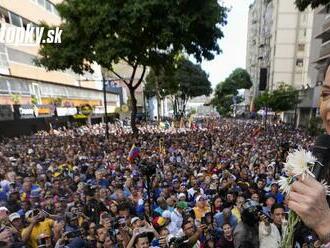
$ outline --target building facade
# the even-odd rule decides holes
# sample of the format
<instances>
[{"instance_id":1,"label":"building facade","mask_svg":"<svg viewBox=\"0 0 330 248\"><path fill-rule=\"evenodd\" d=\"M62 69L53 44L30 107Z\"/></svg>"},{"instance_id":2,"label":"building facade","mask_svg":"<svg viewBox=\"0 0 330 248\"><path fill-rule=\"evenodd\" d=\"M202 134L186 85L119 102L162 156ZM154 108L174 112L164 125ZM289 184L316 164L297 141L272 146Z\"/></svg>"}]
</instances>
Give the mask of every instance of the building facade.
<instances>
[{"instance_id":1,"label":"building facade","mask_svg":"<svg viewBox=\"0 0 330 248\"><path fill-rule=\"evenodd\" d=\"M247 69L250 73L254 84L252 95L254 96L258 95L259 88L263 90L267 89L272 90L276 89L282 82L293 86L298 89L306 86L310 80L308 74L310 51L310 47L312 36L313 20L314 14L312 10L307 10L304 12L299 12L295 6L294 1L278 0L257 0L250 6L249 15L249 26L247 50Z\"/></svg>"},{"instance_id":2,"label":"building facade","mask_svg":"<svg viewBox=\"0 0 330 248\"><path fill-rule=\"evenodd\" d=\"M324 18L318 14L319 10L315 10L307 9L303 12L299 12L293 1L279 0L257 0L250 6L249 15L249 27L247 47L247 58L246 63L253 82L253 86L249 96L250 103L253 103L253 99L260 94L260 91L267 90L271 91L276 89L283 83L290 85L300 91L299 95L301 103L292 110L287 112L282 116L284 121L292 123L301 124L306 126L311 116L315 115L317 111L317 107L319 88L316 87L319 80L318 69L314 66L315 59L319 57L320 48L321 42L317 40L315 36L317 32L321 32L320 28Z\"/></svg>"},{"instance_id":3,"label":"building facade","mask_svg":"<svg viewBox=\"0 0 330 248\"><path fill-rule=\"evenodd\" d=\"M35 64L35 60L38 55L39 46L16 45L5 43L0 43L0 105L9 105L16 104L27 105L31 104L44 105L51 105L55 103L67 107L77 107L87 104L94 107L103 105L103 88L101 68L98 64L92 64L95 74L86 73L83 75L79 75L70 70L62 71L48 71L44 68ZM62 21L56 9L55 4L60 3L62 0L1 0L0 5L0 22L1 26L26 28L28 24L37 26L43 21L50 25L58 26ZM107 102L108 108L112 113L118 105L119 107L120 97L116 91L107 93Z\"/></svg>"}]
</instances>

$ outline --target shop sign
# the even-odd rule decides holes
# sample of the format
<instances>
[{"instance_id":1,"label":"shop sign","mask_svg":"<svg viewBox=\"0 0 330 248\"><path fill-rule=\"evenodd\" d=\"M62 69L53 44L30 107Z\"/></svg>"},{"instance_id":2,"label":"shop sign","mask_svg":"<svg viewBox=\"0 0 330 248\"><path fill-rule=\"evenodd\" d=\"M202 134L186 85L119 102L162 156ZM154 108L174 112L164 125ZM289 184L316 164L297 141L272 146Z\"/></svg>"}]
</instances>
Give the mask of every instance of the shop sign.
<instances>
[{"instance_id":1,"label":"shop sign","mask_svg":"<svg viewBox=\"0 0 330 248\"><path fill-rule=\"evenodd\" d=\"M34 106L32 105L19 105L18 112L19 110L19 117L22 119L26 119L35 118L34 112L35 114Z\"/></svg>"},{"instance_id":2,"label":"shop sign","mask_svg":"<svg viewBox=\"0 0 330 248\"><path fill-rule=\"evenodd\" d=\"M57 116L72 116L76 114L77 114L77 108L75 107L57 107L56 110Z\"/></svg>"},{"instance_id":3,"label":"shop sign","mask_svg":"<svg viewBox=\"0 0 330 248\"><path fill-rule=\"evenodd\" d=\"M53 116L53 110L50 106L46 105L39 105L37 106L36 107L35 112L35 116L40 118L45 117L49 117Z\"/></svg>"},{"instance_id":4,"label":"shop sign","mask_svg":"<svg viewBox=\"0 0 330 248\"><path fill-rule=\"evenodd\" d=\"M93 112L94 115L103 115L105 113L105 109L104 106L95 106Z\"/></svg>"}]
</instances>

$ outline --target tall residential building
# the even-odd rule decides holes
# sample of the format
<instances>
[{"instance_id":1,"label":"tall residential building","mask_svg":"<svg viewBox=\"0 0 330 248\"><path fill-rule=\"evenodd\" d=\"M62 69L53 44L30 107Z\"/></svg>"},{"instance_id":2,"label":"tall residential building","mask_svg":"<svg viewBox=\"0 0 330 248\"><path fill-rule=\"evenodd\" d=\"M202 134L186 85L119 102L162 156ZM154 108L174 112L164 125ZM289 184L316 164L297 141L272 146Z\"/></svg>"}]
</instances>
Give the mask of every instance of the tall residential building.
<instances>
[{"instance_id":1,"label":"tall residential building","mask_svg":"<svg viewBox=\"0 0 330 248\"><path fill-rule=\"evenodd\" d=\"M251 98L258 95L259 87L262 91L266 89L271 90L276 89L282 82L293 86L298 89L306 86L310 80L308 76L308 72L310 52L310 42L312 37L313 15L313 11L307 10L304 12L299 12L295 6L294 1L280 0L257 0L250 6L249 15L249 26L247 50L247 70L250 72L254 86L251 92Z\"/></svg>"},{"instance_id":2,"label":"tall residential building","mask_svg":"<svg viewBox=\"0 0 330 248\"><path fill-rule=\"evenodd\" d=\"M328 5L321 7L316 10L317 12L316 14L319 21L315 26L317 33L314 37L317 41L320 46L319 53L317 57L313 62L316 70L317 79L318 81L322 81L324 80L323 76L323 72L326 61L330 58L330 4L329 3Z\"/></svg>"},{"instance_id":3,"label":"tall residential building","mask_svg":"<svg viewBox=\"0 0 330 248\"><path fill-rule=\"evenodd\" d=\"M13 44L0 43L0 104L14 104L13 96L19 96L19 104L31 104L32 100L44 105L52 103L56 99L61 99L64 106L78 106L86 104L97 106L103 105L102 78L100 66L93 64L94 74L87 73L82 76L76 74L70 70L62 71L47 71L45 68L35 65L34 61L38 54L39 46L11 45ZM51 25L60 25L61 19L55 7L61 0L0 0L0 25L13 26L26 28L28 23L37 26L42 20ZM108 107L112 112L119 104L119 94L108 92L107 97L107 103Z\"/></svg>"}]
</instances>

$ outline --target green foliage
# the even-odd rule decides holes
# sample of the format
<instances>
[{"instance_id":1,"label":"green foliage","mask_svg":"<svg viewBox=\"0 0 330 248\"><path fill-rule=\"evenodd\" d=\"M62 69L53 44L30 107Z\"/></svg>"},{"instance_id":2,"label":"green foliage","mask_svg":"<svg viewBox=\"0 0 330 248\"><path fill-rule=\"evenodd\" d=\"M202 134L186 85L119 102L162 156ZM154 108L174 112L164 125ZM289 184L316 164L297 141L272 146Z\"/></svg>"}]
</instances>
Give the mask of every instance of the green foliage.
<instances>
[{"instance_id":1,"label":"green foliage","mask_svg":"<svg viewBox=\"0 0 330 248\"><path fill-rule=\"evenodd\" d=\"M264 107L269 107L271 104L271 93L270 93L267 91L264 92L259 96L255 99L254 103L257 110L259 110Z\"/></svg>"},{"instance_id":2,"label":"green foliage","mask_svg":"<svg viewBox=\"0 0 330 248\"><path fill-rule=\"evenodd\" d=\"M237 104L243 101L242 97L237 97L239 89L247 89L251 88L252 84L250 76L246 70L239 68L237 68L222 82L217 85L215 92L215 96L212 101L212 105L216 107L217 111L223 116L228 116L232 113L233 97L236 97L236 102Z\"/></svg>"},{"instance_id":3,"label":"green foliage","mask_svg":"<svg viewBox=\"0 0 330 248\"><path fill-rule=\"evenodd\" d=\"M184 113L186 105L189 99L195 97L204 95L209 96L212 92L211 82L208 79L208 75L202 69L200 65L193 63L187 59L182 59L176 60L175 65L165 67L157 70L152 68L146 78L145 93L147 97L157 96L157 90L159 90L160 98L170 95L174 96L176 99L174 108L175 116L177 111Z\"/></svg>"},{"instance_id":4,"label":"green foliage","mask_svg":"<svg viewBox=\"0 0 330 248\"><path fill-rule=\"evenodd\" d=\"M156 69L151 68L148 75L147 74L145 88L144 92L147 98L149 98L157 95L157 88L158 88L161 99L168 95L172 95L176 93L178 90L178 84L174 79L174 68L170 68L166 67L168 68L162 68L157 70L157 75L156 73ZM157 87L157 83L158 81L158 85Z\"/></svg>"},{"instance_id":5,"label":"green foliage","mask_svg":"<svg viewBox=\"0 0 330 248\"><path fill-rule=\"evenodd\" d=\"M32 95L31 98L31 102L33 105L37 105L38 104L38 100L36 96L34 95Z\"/></svg>"},{"instance_id":6,"label":"green foliage","mask_svg":"<svg viewBox=\"0 0 330 248\"><path fill-rule=\"evenodd\" d=\"M257 97L255 101L256 109L258 110L262 108L263 107L271 108L273 112L281 112L290 110L294 109L299 102L300 102L299 97L299 91L298 91L291 86L286 84L282 83L278 88L272 92L265 92L258 97Z\"/></svg>"},{"instance_id":7,"label":"green foliage","mask_svg":"<svg viewBox=\"0 0 330 248\"><path fill-rule=\"evenodd\" d=\"M195 64L188 60L183 60L178 63L178 67L174 75L174 79L178 84L178 88L181 93L180 97L187 100L191 98L200 96L204 95L209 96L212 92L211 82L208 80L208 76L205 71L203 71L200 65Z\"/></svg>"},{"instance_id":8,"label":"green foliage","mask_svg":"<svg viewBox=\"0 0 330 248\"><path fill-rule=\"evenodd\" d=\"M330 1L328 0L295 0L295 4L300 11L303 11L310 6L312 9L316 8L320 5L325 5L330 3Z\"/></svg>"},{"instance_id":9,"label":"green foliage","mask_svg":"<svg viewBox=\"0 0 330 248\"><path fill-rule=\"evenodd\" d=\"M92 71L91 64L95 62L113 72L117 77L122 78L129 89L132 100L132 110L131 123L132 129L136 134L135 120L137 109L136 104L135 91L141 83L147 66L157 66L162 64L179 51L183 50L188 54L192 54L199 62L204 58L210 60L221 51L217 41L223 37L222 28L226 23L228 9L220 5L217 0L207 0L203 1L197 0L188 1L166 0L137 0L133 1L125 0L65 0L56 6L64 22L59 27L63 30L61 44L43 44L39 53L41 57L36 62L50 70L64 70L69 68L78 73L86 71ZM133 68L130 79L126 79L112 70L112 66L120 61L124 61ZM144 69L139 80L135 80L136 71L139 66ZM46 29L51 28L44 24Z\"/></svg>"},{"instance_id":10,"label":"green foliage","mask_svg":"<svg viewBox=\"0 0 330 248\"><path fill-rule=\"evenodd\" d=\"M321 134L325 131L324 130L322 127L322 119L319 117L314 117L312 118L311 118L309 123L308 130L309 134L313 136L316 136Z\"/></svg>"},{"instance_id":11,"label":"green foliage","mask_svg":"<svg viewBox=\"0 0 330 248\"><path fill-rule=\"evenodd\" d=\"M21 100L21 95L19 94L11 94L10 96L12 101L15 105L20 104Z\"/></svg>"},{"instance_id":12,"label":"green foliage","mask_svg":"<svg viewBox=\"0 0 330 248\"><path fill-rule=\"evenodd\" d=\"M236 89L250 89L252 86L252 82L249 73L245 70L241 68L237 68L232 72L226 80L229 83L233 84Z\"/></svg>"},{"instance_id":13,"label":"green foliage","mask_svg":"<svg viewBox=\"0 0 330 248\"><path fill-rule=\"evenodd\" d=\"M50 103L56 106L62 106L63 98L59 97L55 97L57 98L52 98L50 99Z\"/></svg>"}]
</instances>

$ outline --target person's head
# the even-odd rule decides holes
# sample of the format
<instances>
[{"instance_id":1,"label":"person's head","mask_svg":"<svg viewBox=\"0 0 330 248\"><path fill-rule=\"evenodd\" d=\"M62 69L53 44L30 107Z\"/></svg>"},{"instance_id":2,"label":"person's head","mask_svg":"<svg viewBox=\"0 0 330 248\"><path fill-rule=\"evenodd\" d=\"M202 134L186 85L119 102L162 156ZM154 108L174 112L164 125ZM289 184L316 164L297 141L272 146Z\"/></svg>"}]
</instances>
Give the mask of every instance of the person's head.
<instances>
[{"instance_id":1,"label":"person's head","mask_svg":"<svg viewBox=\"0 0 330 248\"><path fill-rule=\"evenodd\" d=\"M270 196L267 196L265 204L266 204L266 206L270 208L275 204L276 200L274 196L272 195L268 195Z\"/></svg>"},{"instance_id":2,"label":"person's head","mask_svg":"<svg viewBox=\"0 0 330 248\"><path fill-rule=\"evenodd\" d=\"M97 228L96 231L96 237L98 242L103 243L104 243L108 233L107 229L104 226L100 225L95 228Z\"/></svg>"},{"instance_id":3,"label":"person's head","mask_svg":"<svg viewBox=\"0 0 330 248\"><path fill-rule=\"evenodd\" d=\"M278 184L277 183L273 183L271 186L271 192L273 193L277 193L278 191Z\"/></svg>"},{"instance_id":4,"label":"person's head","mask_svg":"<svg viewBox=\"0 0 330 248\"><path fill-rule=\"evenodd\" d=\"M236 199L236 206L239 208L241 208L245 201L245 200L244 196L238 196Z\"/></svg>"},{"instance_id":5,"label":"person's head","mask_svg":"<svg viewBox=\"0 0 330 248\"><path fill-rule=\"evenodd\" d=\"M329 59L325 68L325 76L324 81L321 92L320 107L320 114L322 118L324 125L328 134L330 134L330 65L330 59Z\"/></svg>"},{"instance_id":6,"label":"person's head","mask_svg":"<svg viewBox=\"0 0 330 248\"><path fill-rule=\"evenodd\" d=\"M235 202L234 201L234 194L232 192L228 192L226 196L226 202L231 203Z\"/></svg>"},{"instance_id":7,"label":"person's head","mask_svg":"<svg viewBox=\"0 0 330 248\"><path fill-rule=\"evenodd\" d=\"M166 210L167 208L167 202L163 197L160 197L157 199L157 203L158 205L161 209Z\"/></svg>"},{"instance_id":8,"label":"person's head","mask_svg":"<svg viewBox=\"0 0 330 248\"><path fill-rule=\"evenodd\" d=\"M120 217L128 219L130 215L130 207L129 202L121 202L118 206L118 213L119 217Z\"/></svg>"},{"instance_id":9,"label":"person's head","mask_svg":"<svg viewBox=\"0 0 330 248\"><path fill-rule=\"evenodd\" d=\"M21 230L22 226L23 228L23 223L21 218L19 214L17 213L14 213L10 214L8 218L10 222L17 230Z\"/></svg>"},{"instance_id":10,"label":"person's head","mask_svg":"<svg viewBox=\"0 0 330 248\"><path fill-rule=\"evenodd\" d=\"M285 210L283 205L279 204L274 204L271 209L271 213L273 215L271 216L274 223L274 224L279 225L283 224L282 223L282 221L285 215Z\"/></svg>"},{"instance_id":11,"label":"person's head","mask_svg":"<svg viewBox=\"0 0 330 248\"><path fill-rule=\"evenodd\" d=\"M203 208L207 206L207 197L203 195L200 195L196 197L196 206L199 208Z\"/></svg>"},{"instance_id":12,"label":"person's head","mask_svg":"<svg viewBox=\"0 0 330 248\"><path fill-rule=\"evenodd\" d=\"M96 233L96 224L93 222L91 222L88 227L88 233L89 235L94 236Z\"/></svg>"},{"instance_id":13,"label":"person's head","mask_svg":"<svg viewBox=\"0 0 330 248\"><path fill-rule=\"evenodd\" d=\"M222 227L224 235L226 238L233 236L232 235L232 227L229 223L225 223L225 225L224 223Z\"/></svg>"},{"instance_id":14,"label":"person's head","mask_svg":"<svg viewBox=\"0 0 330 248\"><path fill-rule=\"evenodd\" d=\"M255 201L255 202L259 203L260 199L260 197L258 193L253 193L251 196L251 200Z\"/></svg>"},{"instance_id":15,"label":"person's head","mask_svg":"<svg viewBox=\"0 0 330 248\"><path fill-rule=\"evenodd\" d=\"M114 242L111 237L110 235L107 235L104 242L103 247L104 248L110 248L114 247Z\"/></svg>"},{"instance_id":16,"label":"person's head","mask_svg":"<svg viewBox=\"0 0 330 248\"><path fill-rule=\"evenodd\" d=\"M3 227L0 227L0 241L3 241L4 243L4 247L11 247L13 243L14 239L13 241L13 234L9 228L5 226L1 226Z\"/></svg>"},{"instance_id":17,"label":"person's head","mask_svg":"<svg viewBox=\"0 0 330 248\"><path fill-rule=\"evenodd\" d=\"M131 225L133 230L136 228L140 228L144 226L144 221L142 220L138 217L133 217L131 220Z\"/></svg>"},{"instance_id":18,"label":"person's head","mask_svg":"<svg viewBox=\"0 0 330 248\"><path fill-rule=\"evenodd\" d=\"M220 209L222 207L223 203L222 199L219 195L218 197L216 197L214 201L214 205L215 209Z\"/></svg>"},{"instance_id":19,"label":"person's head","mask_svg":"<svg viewBox=\"0 0 330 248\"><path fill-rule=\"evenodd\" d=\"M257 182L257 185L258 189L261 189L259 190L264 189L266 182L263 178L259 178Z\"/></svg>"},{"instance_id":20,"label":"person's head","mask_svg":"<svg viewBox=\"0 0 330 248\"><path fill-rule=\"evenodd\" d=\"M182 225L182 229L184 233L188 238L192 236L195 232L195 227L194 223L190 220L187 219L183 221Z\"/></svg>"},{"instance_id":21,"label":"person's head","mask_svg":"<svg viewBox=\"0 0 330 248\"><path fill-rule=\"evenodd\" d=\"M143 233L141 234L136 237L135 244L135 248L149 248L150 243L149 240L148 235L145 233Z\"/></svg>"}]
</instances>

